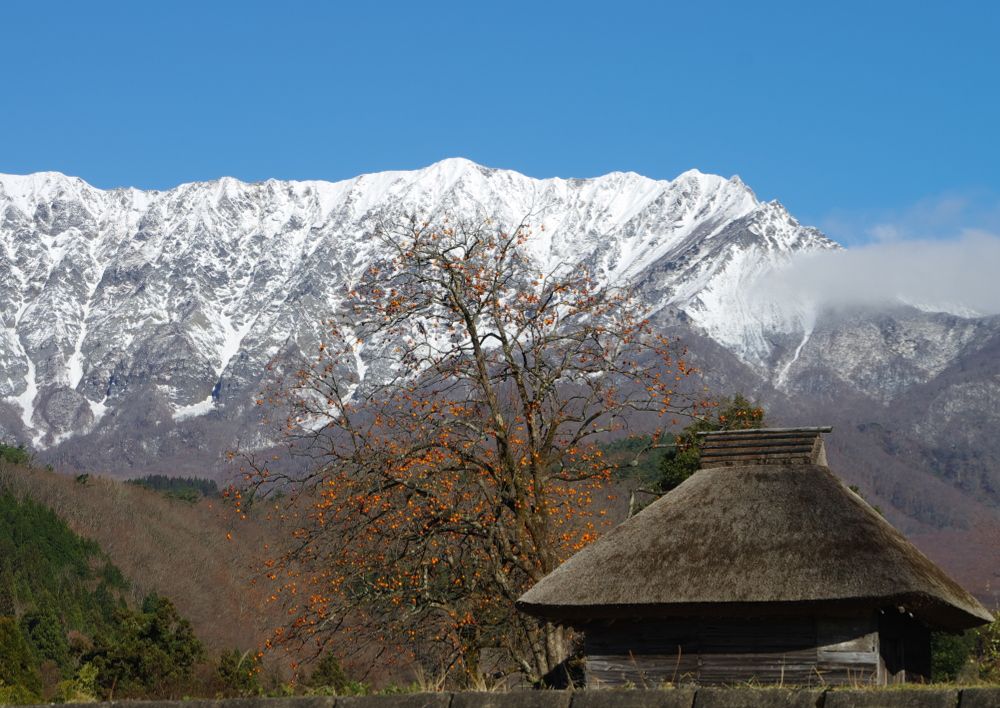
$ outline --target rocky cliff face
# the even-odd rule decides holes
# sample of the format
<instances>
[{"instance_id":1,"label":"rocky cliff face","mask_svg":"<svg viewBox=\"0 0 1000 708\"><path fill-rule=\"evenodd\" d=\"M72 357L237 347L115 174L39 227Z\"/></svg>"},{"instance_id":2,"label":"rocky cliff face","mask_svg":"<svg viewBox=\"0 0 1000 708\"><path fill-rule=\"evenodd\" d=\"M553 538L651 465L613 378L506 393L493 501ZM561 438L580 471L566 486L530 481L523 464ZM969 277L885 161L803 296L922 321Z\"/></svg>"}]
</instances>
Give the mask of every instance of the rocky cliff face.
<instances>
[{"instance_id":1,"label":"rocky cliff face","mask_svg":"<svg viewBox=\"0 0 1000 708\"><path fill-rule=\"evenodd\" d=\"M270 360L312 353L323 336L322 318L337 306L347 288L378 253L369 233L372 221L402 212L488 214L511 223L526 218L537 228L526 249L544 269L585 265L607 282L633 282L664 328L684 336L715 384L756 394L788 422L840 423L837 436L861 466L855 477L923 524L908 502L875 482L893 477L866 462L877 450L904 449L917 488L948 489L925 518L955 524L978 508L1000 506L1000 444L994 440L1000 406L1000 319L909 307L842 308L755 296L770 274L804 254L840 248L815 229L801 226L778 202L762 203L742 181L690 171L669 182L624 172L587 180L537 179L460 160L447 160L418 171L366 175L338 183L272 181L248 184L227 178L158 192L95 189L79 179L53 173L0 177L0 435L29 442L57 464L127 474L151 469L212 475L226 448L267 446L271 434L257 423L254 402Z\"/></svg>"},{"instance_id":2,"label":"rocky cliff face","mask_svg":"<svg viewBox=\"0 0 1000 708\"><path fill-rule=\"evenodd\" d=\"M371 220L402 211L487 213L513 223L527 216L539 227L527 248L543 269L587 265L609 281L635 280L655 307L681 308L710 335L729 345L755 326L754 314L739 299L748 279L799 250L836 247L818 232L800 227L778 204L761 204L743 183L690 171L672 182L657 182L632 174L613 174L590 180L532 180L516 173L487 169L463 160L448 160L417 172L368 175L340 183L303 182L244 184L231 179L184 185L168 192L100 191L75 178L52 173L0 178L0 300L3 304L0 394L8 409L6 428L41 448L53 448L92 432L115 428L119 412L129 410L129 420L151 416L163 432L181 422L206 417L238 418L258 388L265 365L276 356L312 352L320 339L322 318L336 307L345 288L377 254L369 237Z\"/></svg>"}]
</instances>

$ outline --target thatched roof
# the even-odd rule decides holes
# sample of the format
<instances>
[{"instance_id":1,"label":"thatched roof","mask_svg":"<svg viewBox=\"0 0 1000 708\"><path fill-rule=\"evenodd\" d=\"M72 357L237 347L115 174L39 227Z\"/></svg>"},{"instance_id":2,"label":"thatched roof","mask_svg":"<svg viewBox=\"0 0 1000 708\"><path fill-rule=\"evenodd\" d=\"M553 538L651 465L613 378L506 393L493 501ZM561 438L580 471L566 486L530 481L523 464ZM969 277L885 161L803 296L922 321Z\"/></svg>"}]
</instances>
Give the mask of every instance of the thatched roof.
<instances>
[{"instance_id":1,"label":"thatched roof","mask_svg":"<svg viewBox=\"0 0 1000 708\"><path fill-rule=\"evenodd\" d=\"M604 618L732 613L737 616L790 612L834 612L859 607L902 607L934 627L956 629L976 626L992 619L987 610L920 552L856 494L848 490L824 464L773 464L764 459L752 464L703 468L668 494L567 560L523 595L517 603L520 610L542 617L573 624Z\"/></svg>"}]
</instances>

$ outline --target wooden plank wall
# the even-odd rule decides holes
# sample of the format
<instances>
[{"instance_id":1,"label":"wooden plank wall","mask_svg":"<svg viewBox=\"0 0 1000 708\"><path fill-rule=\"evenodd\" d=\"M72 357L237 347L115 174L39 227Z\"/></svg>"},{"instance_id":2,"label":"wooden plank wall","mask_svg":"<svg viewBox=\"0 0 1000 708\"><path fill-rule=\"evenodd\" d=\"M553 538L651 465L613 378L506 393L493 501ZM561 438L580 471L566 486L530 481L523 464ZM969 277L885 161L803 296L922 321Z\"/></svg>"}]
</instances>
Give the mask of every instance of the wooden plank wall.
<instances>
[{"instance_id":1,"label":"wooden plank wall","mask_svg":"<svg viewBox=\"0 0 1000 708\"><path fill-rule=\"evenodd\" d=\"M884 683L879 667L879 638L877 622L874 616L866 616L853 619L817 620L817 672L827 684Z\"/></svg>"},{"instance_id":2,"label":"wooden plank wall","mask_svg":"<svg viewBox=\"0 0 1000 708\"><path fill-rule=\"evenodd\" d=\"M667 683L695 682L706 685L747 683L802 685L827 685L873 683L878 680L878 639L874 618L817 621L812 618L790 619L728 620L721 619L662 621L590 626L585 633L587 686L631 686L651 688Z\"/></svg>"}]
</instances>

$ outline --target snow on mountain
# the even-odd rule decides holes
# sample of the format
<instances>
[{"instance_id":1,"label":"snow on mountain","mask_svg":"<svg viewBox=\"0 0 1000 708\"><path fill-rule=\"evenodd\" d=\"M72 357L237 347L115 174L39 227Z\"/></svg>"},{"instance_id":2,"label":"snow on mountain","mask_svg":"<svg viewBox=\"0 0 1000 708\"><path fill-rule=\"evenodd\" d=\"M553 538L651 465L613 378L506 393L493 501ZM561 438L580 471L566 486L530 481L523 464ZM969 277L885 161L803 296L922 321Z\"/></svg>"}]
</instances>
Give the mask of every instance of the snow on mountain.
<instances>
[{"instance_id":1,"label":"snow on mountain","mask_svg":"<svg viewBox=\"0 0 1000 708\"><path fill-rule=\"evenodd\" d=\"M370 174L335 183L317 181L244 183L231 178L181 185L168 191L99 190L76 178L50 172L24 176L0 175L0 378L0 427L43 448L91 432L146 420L155 432L186 421L245 417L258 391L266 364L276 356L313 352L323 335L322 319L337 306L344 288L379 254L369 234L371 220L404 212L466 216L487 214L512 225L526 219L535 228L525 249L544 271L585 266L605 282L631 282L653 310L678 314L776 384L785 388L815 325L816 310L806 303L762 302L751 297L752 283L803 253L840 248L816 230L799 225L778 202L760 202L742 180L688 171L671 181L655 181L633 173L614 173L591 179L533 179L512 171L487 168L463 159L448 159L417 171ZM158 433L135 443L141 447L156 444ZM348 366L363 370L363 354Z\"/></svg>"},{"instance_id":2,"label":"snow on mountain","mask_svg":"<svg viewBox=\"0 0 1000 708\"><path fill-rule=\"evenodd\" d=\"M680 336L714 392L744 392L763 401L773 422L834 424L830 450L848 476L909 530L972 529L964 542L971 569L989 551L1000 500L1000 441L995 434L1000 398L1000 316L982 316L960 303L941 305L948 288L936 292L921 280L911 296L896 299L894 283L882 284L880 263L897 264L895 253L862 271L819 231L801 225L777 202L761 202L742 181L689 171L670 181L656 181L628 172L587 179L536 179L451 158L417 171L382 172L333 183L315 181L243 183L231 178L182 185L167 191L101 190L62 174L0 175L0 441L27 441L60 468L133 475L148 471L226 477L221 460L226 449L259 449L274 443L255 405L272 359L313 353L324 335L323 319L337 307L347 286L379 255L370 224L405 212L494 217L508 224L530 221L534 232L525 249L543 271L585 267L604 282L632 284L668 336ZM359 376L379 374L361 348L343 367ZM839 297L852 280L865 297ZM872 292L891 300L869 308ZM832 259L846 262L835 271L826 266Z\"/></svg>"}]
</instances>

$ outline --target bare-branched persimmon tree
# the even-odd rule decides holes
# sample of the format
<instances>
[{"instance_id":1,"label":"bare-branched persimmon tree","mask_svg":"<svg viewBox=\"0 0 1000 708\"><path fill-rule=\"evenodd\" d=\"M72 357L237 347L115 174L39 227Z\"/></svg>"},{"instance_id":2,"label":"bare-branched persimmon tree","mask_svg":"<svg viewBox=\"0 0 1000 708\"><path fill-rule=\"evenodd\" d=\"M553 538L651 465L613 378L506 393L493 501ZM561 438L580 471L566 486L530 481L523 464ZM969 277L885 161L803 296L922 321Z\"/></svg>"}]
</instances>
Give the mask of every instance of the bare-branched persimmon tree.
<instances>
[{"instance_id":1,"label":"bare-branched persimmon tree","mask_svg":"<svg viewBox=\"0 0 1000 708\"><path fill-rule=\"evenodd\" d=\"M567 656L567 630L518 614L514 603L521 593L598 535L604 511L595 502L610 473L597 442L622 430L636 415L663 422L684 409L675 390L691 371L670 341L654 332L626 291L600 286L582 270L540 273L523 251L532 235L526 224L507 230L490 220L427 223L410 218L373 231L393 257L374 263L350 292L318 356L285 387L290 413L287 430L293 450L314 460L309 473L292 478L261 467L251 467L251 495L294 483L302 516L292 550L267 562L276 597L287 602L290 621L274 640L332 641L342 650L354 635L405 648L430 669L459 683L481 685L483 675L519 671L538 681ZM355 369L367 369L362 381Z\"/></svg>"}]
</instances>

